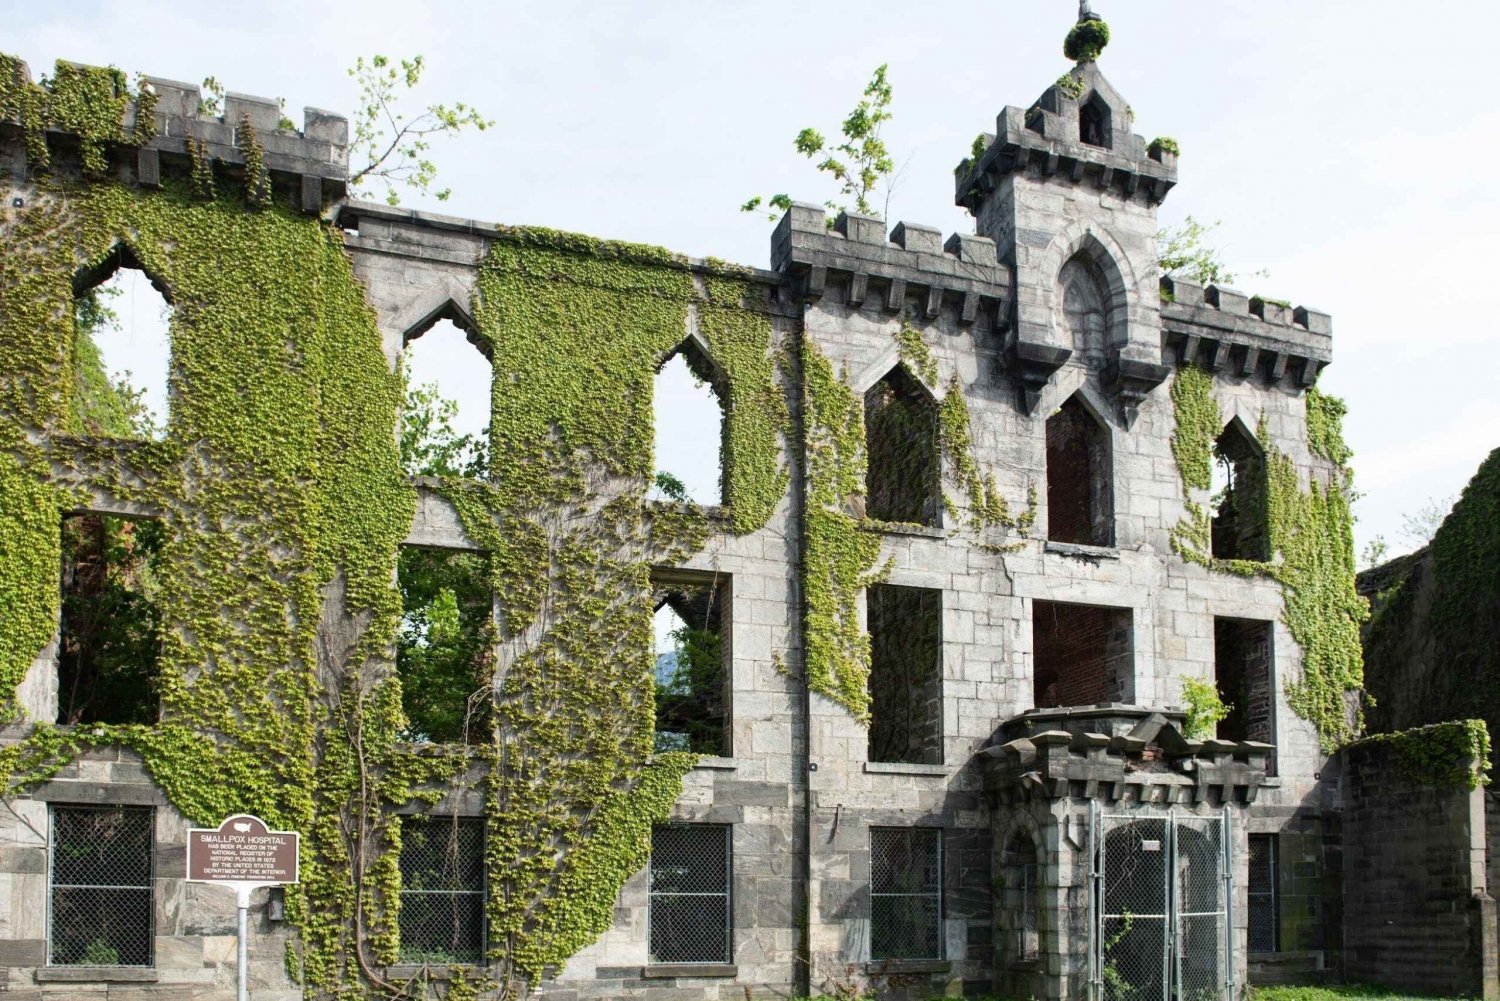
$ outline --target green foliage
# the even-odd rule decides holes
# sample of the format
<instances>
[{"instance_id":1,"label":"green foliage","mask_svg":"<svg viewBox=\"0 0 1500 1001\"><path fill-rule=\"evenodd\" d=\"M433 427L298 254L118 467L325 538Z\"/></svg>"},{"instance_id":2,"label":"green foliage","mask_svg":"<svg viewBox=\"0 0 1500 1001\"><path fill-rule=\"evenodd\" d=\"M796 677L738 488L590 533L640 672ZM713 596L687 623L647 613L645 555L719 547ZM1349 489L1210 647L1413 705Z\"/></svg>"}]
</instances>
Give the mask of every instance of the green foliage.
<instances>
[{"instance_id":1,"label":"green foliage","mask_svg":"<svg viewBox=\"0 0 1500 1001\"><path fill-rule=\"evenodd\" d=\"M1410 994L1384 987L1369 985L1334 985L1318 987L1296 987L1292 986L1252 987L1247 991L1247 1001L1355 1001L1440 1001L1430 996Z\"/></svg>"},{"instance_id":2,"label":"green foliage","mask_svg":"<svg viewBox=\"0 0 1500 1001\"><path fill-rule=\"evenodd\" d=\"M402 684L403 708L407 721L403 739L464 744L483 722L493 660L492 594L485 559L478 554L405 548L398 557L398 585L402 595L403 615L396 647L396 669Z\"/></svg>"},{"instance_id":3,"label":"green foliage","mask_svg":"<svg viewBox=\"0 0 1500 1001\"><path fill-rule=\"evenodd\" d=\"M887 76L888 64L882 64L875 70L858 103L840 125L842 141L832 146L821 132L811 127L803 128L792 142L796 152L815 162L817 171L828 175L838 183L840 196L854 199L853 211L870 215L875 211L872 198L877 188L884 185L888 202L895 169L895 162L881 134L883 125L893 117L890 109L893 91ZM754 212L764 203L782 213L791 207L791 197L783 193L764 200L759 196L750 198L741 207L741 211ZM848 205L831 200L825 203L834 212L845 210ZM772 212L768 217L774 220L779 216Z\"/></svg>"},{"instance_id":4,"label":"green foliage","mask_svg":"<svg viewBox=\"0 0 1500 1001\"><path fill-rule=\"evenodd\" d=\"M1483 719L1463 719L1392 733L1377 734L1356 742L1349 747L1381 747L1390 749L1398 772L1408 781L1444 789L1477 789L1489 783L1491 745L1487 726Z\"/></svg>"},{"instance_id":5,"label":"green foliage","mask_svg":"<svg viewBox=\"0 0 1500 1001\"><path fill-rule=\"evenodd\" d=\"M126 132L124 119L132 99L124 73L115 68L88 67L59 60L55 65L54 76L31 83L24 78L21 59L0 53L0 118L18 122L24 131L29 163L36 168L47 168L52 160L46 136L49 129L73 134L79 140L83 171L90 176L101 176L108 168L107 152L110 146L148 140L156 133L152 111L156 99L143 88L136 98L138 113L133 132Z\"/></svg>"},{"instance_id":6,"label":"green foliage","mask_svg":"<svg viewBox=\"0 0 1500 1001\"><path fill-rule=\"evenodd\" d=\"M1213 737L1217 731L1217 725L1232 712L1233 706L1223 702L1214 683L1195 678L1185 678L1183 682L1183 694L1186 710L1186 717L1183 733L1188 739L1197 740Z\"/></svg>"},{"instance_id":7,"label":"green foliage","mask_svg":"<svg viewBox=\"0 0 1500 1001\"><path fill-rule=\"evenodd\" d=\"M1153 139L1148 146L1148 152L1158 156L1163 153L1179 156L1181 151L1178 141L1171 137L1161 136Z\"/></svg>"},{"instance_id":8,"label":"green foliage","mask_svg":"<svg viewBox=\"0 0 1500 1001\"><path fill-rule=\"evenodd\" d=\"M655 751L689 751L702 754L718 755L723 753L723 716L720 708L724 683L723 643L719 631L703 626L685 624L670 632L673 671L668 679L657 678L655 686L656 730Z\"/></svg>"},{"instance_id":9,"label":"green foliage","mask_svg":"<svg viewBox=\"0 0 1500 1001\"><path fill-rule=\"evenodd\" d=\"M436 383L407 388L400 421L399 446L401 467L408 476L459 477L482 477L489 467L487 442L481 437L458 433L452 424L459 414L457 402L441 397Z\"/></svg>"},{"instance_id":10,"label":"green foliage","mask_svg":"<svg viewBox=\"0 0 1500 1001\"><path fill-rule=\"evenodd\" d=\"M120 318L108 301L121 293L117 288L102 286L84 293L76 299L74 311L76 336L73 358L74 382L68 428L72 433L147 440L159 437L166 430L144 400L144 390L132 386L129 372L119 374L113 380L106 371L97 338L103 331L118 332Z\"/></svg>"},{"instance_id":11,"label":"green foliage","mask_svg":"<svg viewBox=\"0 0 1500 1001\"><path fill-rule=\"evenodd\" d=\"M1366 603L1355 591L1355 565L1350 504L1352 473L1332 457L1350 458L1341 430L1342 402L1312 391L1307 396L1309 448L1331 466L1324 478L1314 474L1304 491L1293 459L1276 449L1262 426L1259 439L1266 459L1268 520L1272 559L1268 562L1214 559L1211 554L1211 515L1193 495L1211 488L1214 443L1224 423L1212 394L1212 375L1194 366L1179 368L1171 389L1176 425L1171 443L1182 481L1186 515L1171 532L1172 549L1187 560L1221 572L1270 576L1282 584L1284 600L1283 620L1304 654L1302 676L1286 681L1289 707L1316 726L1325 750L1332 750L1361 732L1363 714L1350 706L1347 693L1359 691L1364 681L1359 629L1369 614Z\"/></svg>"},{"instance_id":12,"label":"green foliage","mask_svg":"<svg viewBox=\"0 0 1500 1001\"><path fill-rule=\"evenodd\" d=\"M1103 20L1094 17L1081 20L1072 28L1065 39L1064 53L1067 58L1079 62L1094 62L1110 41L1110 29Z\"/></svg>"},{"instance_id":13,"label":"green foliage","mask_svg":"<svg viewBox=\"0 0 1500 1001\"><path fill-rule=\"evenodd\" d=\"M1163 277L1186 279L1200 285L1230 286L1236 278L1225 265L1217 249L1206 244L1206 237L1221 223L1202 224L1189 215L1179 227L1157 231L1157 250L1159 270ZM1255 277L1262 277L1267 273L1263 270L1255 273Z\"/></svg>"},{"instance_id":14,"label":"green foliage","mask_svg":"<svg viewBox=\"0 0 1500 1001\"><path fill-rule=\"evenodd\" d=\"M384 187L386 202L398 205L402 186L427 195L437 175L437 165L429 158L433 137L456 135L469 128L483 131L495 124L466 103L428 105L421 113L410 118L400 107L403 97L418 86L425 67L423 55L394 61L379 53L369 58L359 57L347 74L355 80L358 92L350 148L366 161L350 171L349 190L359 193L362 188L379 183ZM442 189L434 193L437 200L447 200L452 189Z\"/></svg>"},{"instance_id":15,"label":"green foliage","mask_svg":"<svg viewBox=\"0 0 1500 1001\"><path fill-rule=\"evenodd\" d=\"M664 497L669 500L681 503L689 503L690 499L685 483L679 478L665 470L658 470L654 476L653 483L656 490Z\"/></svg>"},{"instance_id":16,"label":"green foliage","mask_svg":"<svg viewBox=\"0 0 1500 1001\"><path fill-rule=\"evenodd\" d=\"M1071 73L1065 73L1058 78L1055 85L1064 96L1072 100L1076 100L1082 96L1086 88L1083 80Z\"/></svg>"}]
</instances>

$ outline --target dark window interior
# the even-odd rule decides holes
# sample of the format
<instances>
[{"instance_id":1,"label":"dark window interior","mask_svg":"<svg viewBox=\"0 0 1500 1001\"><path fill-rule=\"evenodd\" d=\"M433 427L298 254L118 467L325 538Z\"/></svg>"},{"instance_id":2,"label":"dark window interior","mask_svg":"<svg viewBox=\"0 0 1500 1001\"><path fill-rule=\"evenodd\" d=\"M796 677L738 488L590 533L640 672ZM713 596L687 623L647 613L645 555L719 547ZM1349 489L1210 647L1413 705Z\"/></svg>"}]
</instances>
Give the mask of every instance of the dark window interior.
<instances>
[{"instance_id":1,"label":"dark window interior","mask_svg":"<svg viewBox=\"0 0 1500 1001\"><path fill-rule=\"evenodd\" d=\"M730 581L727 575L707 575L701 578L675 574L654 584L657 637L655 668L655 746L658 751L678 750L726 757L730 752L729 674L727 667L731 655L728 639Z\"/></svg>"},{"instance_id":2,"label":"dark window interior","mask_svg":"<svg viewBox=\"0 0 1500 1001\"><path fill-rule=\"evenodd\" d=\"M1111 546L1114 541L1109 432L1076 396L1071 398L1046 422L1046 439L1048 540L1084 545Z\"/></svg>"},{"instance_id":3,"label":"dark window interior","mask_svg":"<svg viewBox=\"0 0 1500 1001\"><path fill-rule=\"evenodd\" d=\"M940 590L875 584L867 590L867 616L872 656L870 679L871 713L868 750L870 761L937 764L942 762L942 607Z\"/></svg>"},{"instance_id":4,"label":"dark window interior","mask_svg":"<svg viewBox=\"0 0 1500 1001\"><path fill-rule=\"evenodd\" d=\"M1036 708L1091 705L1125 699L1126 682L1133 660L1131 648L1131 611L1127 609L1037 601L1033 602L1034 700Z\"/></svg>"},{"instance_id":5,"label":"dark window interior","mask_svg":"<svg viewBox=\"0 0 1500 1001\"><path fill-rule=\"evenodd\" d=\"M941 504L937 403L922 385L899 365L867 392L865 400L865 420L868 460L867 473L867 515L874 520L937 526Z\"/></svg>"}]
</instances>

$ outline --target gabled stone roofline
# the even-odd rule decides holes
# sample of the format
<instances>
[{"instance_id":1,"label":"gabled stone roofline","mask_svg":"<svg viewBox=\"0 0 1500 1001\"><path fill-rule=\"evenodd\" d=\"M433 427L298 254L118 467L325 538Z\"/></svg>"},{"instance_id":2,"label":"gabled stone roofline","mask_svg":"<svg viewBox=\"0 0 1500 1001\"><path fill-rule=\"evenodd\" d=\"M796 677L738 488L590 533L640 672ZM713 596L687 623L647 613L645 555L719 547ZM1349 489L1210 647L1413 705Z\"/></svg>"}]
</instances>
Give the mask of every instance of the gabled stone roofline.
<instances>
[{"instance_id":1,"label":"gabled stone roofline","mask_svg":"<svg viewBox=\"0 0 1500 1001\"><path fill-rule=\"evenodd\" d=\"M1304 306L1291 307L1213 284L1205 288L1183 279L1162 278L1161 316L1164 360L1179 364L1198 364L1211 371L1265 379L1269 384L1304 389L1315 384L1318 373L1332 361L1332 327L1330 315Z\"/></svg>"},{"instance_id":2,"label":"gabled stone roofline","mask_svg":"<svg viewBox=\"0 0 1500 1001\"><path fill-rule=\"evenodd\" d=\"M936 319L947 299L956 307L959 323L974 323L985 301L994 307L997 325L1008 324L1011 283L1009 268L998 262L995 243L987 237L956 233L943 240L940 229L917 224L898 222L887 237L885 222L877 217L842 212L829 228L823 207L796 202L777 225L772 238L772 264L777 272L798 277L804 296L815 300L823 295L830 275L849 281L848 304L857 307L877 293L886 312L902 312L909 294L918 298L923 316Z\"/></svg>"},{"instance_id":3,"label":"gabled stone roofline","mask_svg":"<svg viewBox=\"0 0 1500 1001\"><path fill-rule=\"evenodd\" d=\"M1149 147L1145 139L1129 130L1129 107L1092 63L1081 63L1066 76L1077 90L1076 97L1053 83L1029 110L1006 106L997 117L996 134L982 136L985 147L977 157L964 161L955 171L955 203L977 214L983 201L1009 173L1034 169L1044 177L1116 191L1129 198L1142 190L1150 203L1160 204L1177 181L1177 155L1167 149ZM1107 147L1081 142L1079 131L1080 104L1096 93L1109 103L1112 144Z\"/></svg>"}]
</instances>

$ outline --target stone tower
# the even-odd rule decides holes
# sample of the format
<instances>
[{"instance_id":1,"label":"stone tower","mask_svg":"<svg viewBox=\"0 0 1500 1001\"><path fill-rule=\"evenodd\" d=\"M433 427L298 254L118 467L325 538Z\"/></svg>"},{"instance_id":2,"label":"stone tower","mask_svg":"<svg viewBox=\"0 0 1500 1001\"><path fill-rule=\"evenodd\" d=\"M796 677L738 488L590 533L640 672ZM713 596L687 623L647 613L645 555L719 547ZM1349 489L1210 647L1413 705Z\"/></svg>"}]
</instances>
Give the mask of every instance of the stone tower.
<instances>
[{"instance_id":1,"label":"stone tower","mask_svg":"<svg viewBox=\"0 0 1500 1001\"><path fill-rule=\"evenodd\" d=\"M1079 355L1130 426L1142 398L1168 375L1160 360L1160 321L1155 239L1156 209L1176 181L1176 146L1168 141L1147 142L1131 130L1133 114L1128 103L1102 74L1095 59L1108 36L1107 28L1085 5L1067 47L1079 60L1026 110L1008 105L998 116L996 134L982 136L984 148L956 169L956 201L976 216L978 233L995 240L1000 261L1013 269L1015 316L1005 353L1021 380L1022 407L1034 411L1042 385L1071 357Z\"/></svg>"}]
</instances>

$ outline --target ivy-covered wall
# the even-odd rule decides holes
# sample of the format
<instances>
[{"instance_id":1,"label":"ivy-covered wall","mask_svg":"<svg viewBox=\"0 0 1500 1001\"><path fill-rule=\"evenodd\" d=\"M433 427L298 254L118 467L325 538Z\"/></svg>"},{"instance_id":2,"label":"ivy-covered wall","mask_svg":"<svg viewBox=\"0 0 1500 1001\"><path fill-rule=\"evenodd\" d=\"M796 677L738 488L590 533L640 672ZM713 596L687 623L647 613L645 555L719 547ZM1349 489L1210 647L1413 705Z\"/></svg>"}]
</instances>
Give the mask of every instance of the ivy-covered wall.
<instances>
[{"instance_id":1,"label":"ivy-covered wall","mask_svg":"<svg viewBox=\"0 0 1500 1001\"><path fill-rule=\"evenodd\" d=\"M400 833L394 811L473 788L486 802L491 971L502 989L537 982L610 925L620 885L644 864L652 823L667 816L692 755L652 755L651 566L681 562L713 536L757 530L786 492L786 403L774 376L772 330L764 293L741 270L690 263L665 251L538 230L499 231L477 273L478 323L496 364L490 479L446 482L441 490L488 559L502 611L492 729L462 746L402 746L401 692L390 659L401 607L395 584L396 552L411 528L417 492L398 467L396 430L403 391L338 230L297 211L286 190L265 187L252 129L240 128L251 181L200 156L153 191L133 186L114 151L133 137L88 125L81 164L47 143L46 129L74 128L78 100L101 122L121 119L120 83L27 85L10 61L1 112L22 121L33 141L15 155L12 188L0 220L7 250L0 265L0 690L11 724L0 761L6 796L23 796L89 748L119 745L137 751L172 805L195 825L243 811L304 834L301 884L290 892L287 975L317 997L390 996L402 990L384 970L396 959ZM102 500L107 507L160 518L161 723L59 728L14 698L57 628L60 517ZM172 302L169 428L163 441L129 442L72 435L75 280L98 272L123 245ZM717 521L696 507L650 504L652 374L693 325L706 345L729 393L727 510ZM431 989L458 999L468 989L457 981Z\"/></svg>"}]
</instances>

